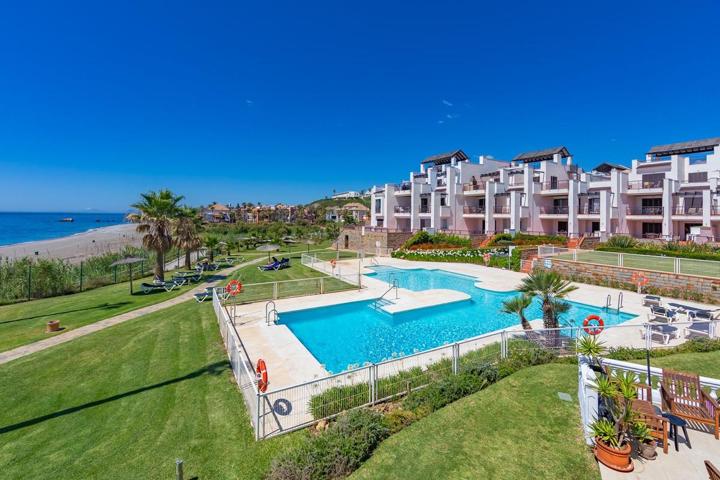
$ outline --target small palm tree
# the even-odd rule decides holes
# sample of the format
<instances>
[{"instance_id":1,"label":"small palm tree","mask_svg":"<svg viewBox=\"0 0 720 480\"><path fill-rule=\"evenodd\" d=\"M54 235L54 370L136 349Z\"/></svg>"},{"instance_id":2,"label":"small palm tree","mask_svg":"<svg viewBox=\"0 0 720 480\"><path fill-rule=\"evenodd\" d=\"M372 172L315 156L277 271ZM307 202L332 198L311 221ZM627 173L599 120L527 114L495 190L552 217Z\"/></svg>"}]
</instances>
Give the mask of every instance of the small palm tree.
<instances>
[{"instance_id":1,"label":"small palm tree","mask_svg":"<svg viewBox=\"0 0 720 480\"><path fill-rule=\"evenodd\" d=\"M502 305L501 311L510 314L517 314L520 318L523 329L528 330L532 330L531 326L524 314L524 310L531 304L532 300L531 296L523 294L511 298L504 301Z\"/></svg>"},{"instance_id":2,"label":"small palm tree","mask_svg":"<svg viewBox=\"0 0 720 480\"><path fill-rule=\"evenodd\" d=\"M202 240L199 234L200 225L197 213L194 209L187 207L182 207L179 211L174 231L176 247L185 252L185 269L191 269L191 252L196 250L202 246Z\"/></svg>"},{"instance_id":3,"label":"small palm tree","mask_svg":"<svg viewBox=\"0 0 720 480\"><path fill-rule=\"evenodd\" d=\"M164 281L165 254L173 244L172 232L173 228L173 223L177 216L180 209L179 203L184 197L173 194L168 188L157 192L149 192L141 195L142 200L132 205L139 213L128 215L130 220L138 223L137 232L143 234L142 242L145 247L156 252L154 272L155 280Z\"/></svg>"},{"instance_id":4,"label":"small palm tree","mask_svg":"<svg viewBox=\"0 0 720 480\"><path fill-rule=\"evenodd\" d=\"M211 263L214 261L214 252L217 247L218 247L219 243L219 239L216 237L212 236L208 236L205 240L204 245L208 248L209 252L209 259Z\"/></svg>"},{"instance_id":5,"label":"small palm tree","mask_svg":"<svg viewBox=\"0 0 720 480\"><path fill-rule=\"evenodd\" d=\"M532 296L536 296L540 297L542 304L544 328L559 328L558 318L560 305L566 303L557 301L576 289L570 282L563 279L560 275L553 271L538 270L527 276L517 288L520 292Z\"/></svg>"}]
</instances>

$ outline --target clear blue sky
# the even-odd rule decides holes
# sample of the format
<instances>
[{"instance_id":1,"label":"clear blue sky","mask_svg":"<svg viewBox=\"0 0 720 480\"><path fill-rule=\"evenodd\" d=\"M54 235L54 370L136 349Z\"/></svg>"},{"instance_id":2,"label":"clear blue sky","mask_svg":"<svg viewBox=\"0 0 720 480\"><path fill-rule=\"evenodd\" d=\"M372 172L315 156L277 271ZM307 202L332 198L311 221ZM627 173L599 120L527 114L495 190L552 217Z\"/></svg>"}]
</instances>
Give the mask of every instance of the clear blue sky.
<instances>
[{"instance_id":1,"label":"clear blue sky","mask_svg":"<svg viewBox=\"0 0 720 480\"><path fill-rule=\"evenodd\" d=\"M6 2L0 17L0 210L125 210L141 191L167 187L185 195L191 205L216 201L304 202L338 191L404 179L424 156L461 147L472 156L484 153L507 159L522 151L565 144L585 168L602 161L629 163L655 144L720 135L720 8L717 1L669 2L437 2L433 7L411 2L335 2L87 2Z\"/></svg>"}]
</instances>

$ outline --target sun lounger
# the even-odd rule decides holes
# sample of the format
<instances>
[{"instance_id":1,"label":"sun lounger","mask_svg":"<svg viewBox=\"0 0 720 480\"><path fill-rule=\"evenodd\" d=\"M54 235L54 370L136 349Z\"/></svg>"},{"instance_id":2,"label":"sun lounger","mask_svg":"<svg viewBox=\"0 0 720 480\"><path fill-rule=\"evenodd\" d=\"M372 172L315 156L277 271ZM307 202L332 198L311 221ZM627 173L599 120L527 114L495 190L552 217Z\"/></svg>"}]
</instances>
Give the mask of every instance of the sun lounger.
<instances>
[{"instance_id":1,"label":"sun lounger","mask_svg":"<svg viewBox=\"0 0 720 480\"><path fill-rule=\"evenodd\" d=\"M272 263L256 267L261 271L268 271L277 270L281 262L277 261L270 262Z\"/></svg>"},{"instance_id":2,"label":"sun lounger","mask_svg":"<svg viewBox=\"0 0 720 480\"><path fill-rule=\"evenodd\" d=\"M651 321L650 332L651 340L655 341L655 338L660 338L660 342L664 345L668 345L670 340L679 338L678 332L678 328L664 323L653 324ZM642 327L640 330L642 340L645 340L647 331L646 327Z\"/></svg>"},{"instance_id":3,"label":"sun lounger","mask_svg":"<svg viewBox=\"0 0 720 480\"><path fill-rule=\"evenodd\" d=\"M643 306L661 306L661 297L656 295L645 295L643 298Z\"/></svg>"},{"instance_id":4,"label":"sun lounger","mask_svg":"<svg viewBox=\"0 0 720 480\"><path fill-rule=\"evenodd\" d=\"M670 323L677 320L677 311L669 309L659 306L652 306L649 314L648 312L648 321L658 323Z\"/></svg>"},{"instance_id":5,"label":"sun lounger","mask_svg":"<svg viewBox=\"0 0 720 480\"><path fill-rule=\"evenodd\" d=\"M178 286L173 282L157 282L153 283L141 283L141 291L146 294L151 292L160 290L164 290L168 292L172 290Z\"/></svg>"},{"instance_id":6,"label":"sun lounger","mask_svg":"<svg viewBox=\"0 0 720 480\"><path fill-rule=\"evenodd\" d=\"M688 319L693 322L690 325L685 327L685 336L705 336L709 338L714 338L714 319L712 313L708 311L704 311L696 312L690 311L688 315Z\"/></svg>"}]
</instances>

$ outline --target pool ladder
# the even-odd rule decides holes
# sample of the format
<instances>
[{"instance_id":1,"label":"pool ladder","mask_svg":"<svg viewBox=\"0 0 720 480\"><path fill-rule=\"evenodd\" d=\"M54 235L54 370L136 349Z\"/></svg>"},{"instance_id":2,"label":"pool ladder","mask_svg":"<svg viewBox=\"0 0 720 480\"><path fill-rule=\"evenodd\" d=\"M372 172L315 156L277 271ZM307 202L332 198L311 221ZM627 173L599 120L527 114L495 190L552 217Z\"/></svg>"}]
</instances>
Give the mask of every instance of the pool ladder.
<instances>
[{"instance_id":1,"label":"pool ladder","mask_svg":"<svg viewBox=\"0 0 720 480\"><path fill-rule=\"evenodd\" d=\"M398 292L399 284L397 279L393 279L391 287L387 290L379 297L375 301L373 304L373 308L377 310L379 304L384 305L391 302L383 298L394 289L395 291L395 299L398 300Z\"/></svg>"},{"instance_id":2,"label":"pool ladder","mask_svg":"<svg viewBox=\"0 0 720 480\"><path fill-rule=\"evenodd\" d=\"M623 298L624 300L623 292L619 292L618 294L618 298L616 311L619 313L621 308L623 307ZM610 294L607 295L605 309L610 311L612 304L612 298Z\"/></svg>"},{"instance_id":3,"label":"pool ladder","mask_svg":"<svg viewBox=\"0 0 720 480\"><path fill-rule=\"evenodd\" d=\"M277 324L279 320L279 313L276 308L275 303L273 300L267 302L265 309L266 325Z\"/></svg>"}]
</instances>

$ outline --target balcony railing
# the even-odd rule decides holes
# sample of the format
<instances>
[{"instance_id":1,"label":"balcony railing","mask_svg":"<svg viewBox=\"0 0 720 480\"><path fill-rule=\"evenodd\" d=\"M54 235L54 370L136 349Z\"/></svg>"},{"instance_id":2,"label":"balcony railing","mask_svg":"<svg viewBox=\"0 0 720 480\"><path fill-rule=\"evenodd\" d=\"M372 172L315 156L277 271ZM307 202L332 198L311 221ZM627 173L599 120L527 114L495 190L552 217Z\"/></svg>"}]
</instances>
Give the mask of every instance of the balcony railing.
<instances>
[{"instance_id":1,"label":"balcony railing","mask_svg":"<svg viewBox=\"0 0 720 480\"><path fill-rule=\"evenodd\" d=\"M627 212L628 215L663 215L663 206L643 206L641 207L628 207Z\"/></svg>"},{"instance_id":2,"label":"balcony railing","mask_svg":"<svg viewBox=\"0 0 720 480\"><path fill-rule=\"evenodd\" d=\"M396 184L395 183L395 187L396 191L410 191L411 189L411 184L407 182L402 182L404 183Z\"/></svg>"},{"instance_id":3,"label":"balcony railing","mask_svg":"<svg viewBox=\"0 0 720 480\"><path fill-rule=\"evenodd\" d=\"M569 186L569 180L558 180L556 181L547 181L542 184L542 190L554 190L567 189Z\"/></svg>"},{"instance_id":4,"label":"balcony railing","mask_svg":"<svg viewBox=\"0 0 720 480\"><path fill-rule=\"evenodd\" d=\"M569 206L551 206L549 207L539 207L539 214L543 214L565 215L569 213Z\"/></svg>"},{"instance_id":5,"label":"balcony railing","mask_svg":"<svg viewBox=\"0 0 720 480\"><path fill-rule=\"evenodd\" d=\"M463 213L466 214L484 214L486 210L485 207L471 206L464 206L463 209Z\"/></svg>"},{"instance_id":6,"label":"balcony railing","mask_svg":"<svg viewBox=\"0 0 720 480\"><path fill-rule=\"evenodd\" d=\"M394 208L394 212L397 213L411 213L411 208L409 207L399 206L395 206Z\"/></svg>"},{"instance_id":7,"label":"balcony railing","mask_svg":"<svg viewBox=\"0 0 720 480\"><path fill-rule=\"evenodd\" d=\"M598 206L592 205L594 206L588 205L580 205L578 212L579 214L592 215L599 215L600 213L600 207Z\"/></svg>"},{"instance_id":8,"label":"balcony railing","mask_svg":"<svg viewBox=\"0 0 720 480\"><path fill-rule=\"evenodd\" d=\"M424 214L430 213L430 206L428 205L421 205L419 211L419 213Z\"/></svg>"},{"instance_id":9,"label":"balcony railing","mask_svg":"<svg viewBox=\"0 0 720 480\"><path fill-rule=\"evenodd\" d=\"M659 180L647 180L633 181L628 183L628 190L639 190L646 189L663 188L663 180L661 179Z\"/></svg>"},{"instance_id":10,"label":"balcony railing","mask_svg":"<svg viewBox=\"0 0 720 480\"><path fill-rule=\"evenodd\" d=\"M483 182L481 183L469 183L463 184L463 191L467 192L468 191L484 192L486 187L485 183Z\"/></svg>"},{"instance_id":11,"label":"balcony railing","mask_svg":"<svg viewBox=\"0 0 720 480\"><path fill-rule=\"evenodd\" d=\"M415 173L414 175L413 173L413 178L425 178L427 177L427 173Z\"/></svg>"},{"instance_id":12,"label":"balcony railing","mask_svg":"<svg viewBox=\"0 0 720 480\"><path fill-rule=\"evenodd\" d=\"M444 178L438 178L437 181L437 187L446 187L447 185L447 180Z\"/></svg>"},{"instance_id":13,"label":"balcony railing","mask_svg":"<svg viewBox=\"0 0 720 480\"><path fill-rule=\"evenodd\" d=\"M703 206L675 206L673 209L673 215L702 216L703 212Z\"/></svg>"},{"instance_id":14,"label":"balcony railing","mask_svg":"<svg viewBox=\"0 0 720 480\"><path fill-rule=\"evenodd\" d=\"M496 205L494 209L494 213L499 214L507 214L511 213L511 207L509 206L498 206Z\"/></svg>"},{"instance_id":15,"label":"balcony railing","mask_svg":"<svg viewBox=\"0 0 720 480\"><path fill-rule=\"evenodd\" d=\"M720 206L712 206L711 209L711 215L720 215Z\"/></svg>"}]
</instances>

